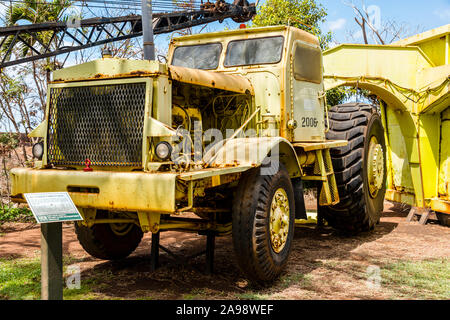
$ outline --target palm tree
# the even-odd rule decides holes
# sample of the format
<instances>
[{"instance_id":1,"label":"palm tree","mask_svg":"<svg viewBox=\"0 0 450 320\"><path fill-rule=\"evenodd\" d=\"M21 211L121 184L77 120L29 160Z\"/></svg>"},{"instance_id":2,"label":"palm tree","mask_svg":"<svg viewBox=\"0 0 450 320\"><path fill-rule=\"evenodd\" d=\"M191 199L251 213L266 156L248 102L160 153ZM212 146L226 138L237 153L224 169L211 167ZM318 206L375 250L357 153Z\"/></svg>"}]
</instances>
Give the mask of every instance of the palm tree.
<instances>
[{"instance_id":1,"label":"palm tree","mask_svg":"<svg viewBox=\"0 0 450 320\"><path fill-rule=\"evenodd\" d=\"M24 0L19 3L13 3L7 8L5 20L7 25L10 26L16 25L22 22L34 24L47 22L60 21L63 17L65 11L72 5L72 1L68 0L54 0L50 1L38 0ZM38 32L35 37L27 36L22 39L32 46L38 41L46 46L51 45L50 41L56 43L59 41L58 37L54 37L52 41L52 31ZM22 43L19 53L23 56L26 56L30 51L29 47ZM7 50L14 37L12 35L3 45L3 46L0 50ZM46 68L51 68L49 59L47 59L47 64Z\"/></svg>"}]
</instances>

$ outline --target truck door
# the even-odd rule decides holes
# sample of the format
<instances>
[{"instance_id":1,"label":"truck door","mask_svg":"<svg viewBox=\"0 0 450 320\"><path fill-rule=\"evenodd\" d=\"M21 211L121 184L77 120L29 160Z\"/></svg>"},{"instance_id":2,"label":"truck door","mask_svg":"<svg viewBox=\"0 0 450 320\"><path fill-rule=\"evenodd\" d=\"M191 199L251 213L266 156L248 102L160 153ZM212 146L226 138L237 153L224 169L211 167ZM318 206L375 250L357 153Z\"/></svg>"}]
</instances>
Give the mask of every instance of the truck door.
<instances>
[{"instance_id":1,"label":"truck door","mask_svg":"<svg viewBox=\"0 0 450 320\"><path fill-rule=\"evenodd\" d=\"M294 131L294 142L307 141L320 141L325 140L324 105L324 101L323 92L324 88L323 81L323 66L322 55L320 47L298 40L294 42L292 53L291 78L292 83L291 102L291 114L298 125Z\"/></svg>"}]
</instances>

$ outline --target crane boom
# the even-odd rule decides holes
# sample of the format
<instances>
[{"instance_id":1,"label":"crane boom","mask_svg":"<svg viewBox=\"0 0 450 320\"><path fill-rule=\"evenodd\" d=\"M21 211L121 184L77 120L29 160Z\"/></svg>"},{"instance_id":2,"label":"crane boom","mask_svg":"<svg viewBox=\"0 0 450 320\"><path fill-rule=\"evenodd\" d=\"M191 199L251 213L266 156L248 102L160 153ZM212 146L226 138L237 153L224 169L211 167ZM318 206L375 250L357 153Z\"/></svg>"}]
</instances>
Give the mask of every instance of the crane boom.
<instances>
[{"instance_id":1,"label":"crane boom","mask_svg":"<svg viewBox=\"0 0 450 320\"><path fill-rule=\"evenodd\" d=\"M82 20L65 22L51 22L36 24L6 27L0 28L0 69L11 66L81 50L96 46L143 36L142 17L138 15L129 15L120 17L108 18L94 18ZM153 22L154 34L161 34L201 25L230 18L237 22L248 22L256 13L256 8L254 4L237 0L233 4L229 4L222 0L219 0L215 3L208 2L202 5L199 10L185 11L180 11L169 13L158 13L153 15ZM14 50L20 47L25 48L28 53L24 56L15 55ZM41 36L43 32L49 33L45 37L50 40L44 43ZM74 45L67 46L68 40Z\"/></svg>"}]
</instances>

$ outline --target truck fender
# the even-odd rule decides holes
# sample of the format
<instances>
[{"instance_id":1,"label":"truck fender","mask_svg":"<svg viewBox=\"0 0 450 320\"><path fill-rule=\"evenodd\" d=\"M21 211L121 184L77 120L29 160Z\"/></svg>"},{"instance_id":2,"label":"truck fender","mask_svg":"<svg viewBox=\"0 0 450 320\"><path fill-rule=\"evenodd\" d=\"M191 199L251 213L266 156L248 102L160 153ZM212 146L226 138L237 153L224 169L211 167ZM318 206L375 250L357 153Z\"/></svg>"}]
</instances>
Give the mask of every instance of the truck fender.
<instances>
[{"instance_id":1,"label":"truck fender","mask_svg":"<svg viewBox=\"0 0 450 320\"><path fill-rule=\"evenodd\" d=\"M46 120L45 120L39 124L35 129L31 131L28 135L29 138L43 138L46 136L47 130L47 125L48 121Z\"/></svg>"},{"instance_id":2,"label":"truck fender","mask_svg":"<svg viewBox=\"0 0 450 320\"><path fill-rule=\"evenodd\" d=\"M287 169L291 178L302 177L302 170L297 158L295 150L289 141L280 137L253 137L251 138L238 138L221 141L217 143L208 150L203 158L203 162L207 164L211 167L230 167L238 165L247 165L256 167L262 165L272 167L277 170L276 163L282 163Z\"/></svg>"}]
</instances>

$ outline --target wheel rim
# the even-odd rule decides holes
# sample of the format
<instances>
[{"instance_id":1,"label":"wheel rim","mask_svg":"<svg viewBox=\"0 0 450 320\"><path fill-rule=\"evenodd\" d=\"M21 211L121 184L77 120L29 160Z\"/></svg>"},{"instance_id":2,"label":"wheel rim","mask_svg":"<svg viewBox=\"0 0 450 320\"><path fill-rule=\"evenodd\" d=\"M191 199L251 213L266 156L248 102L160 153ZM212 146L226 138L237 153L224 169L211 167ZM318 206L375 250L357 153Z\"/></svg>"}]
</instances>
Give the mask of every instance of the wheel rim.
<instances>
[{"instance_id":1,"label":"wheel rim","mask_svg":"<svg viewBox=\"0 0 450 320\"><path fill-rule=\"evenodd\" d=\"M270 215L270 224L269 226L270 230L271 244L272 248L276 253L280 253L286 245L289 229L289 222L290 210L288 197L286 191L280 187L275 193L271 204Z\"/></svg>"},{"instance_id":2,"label":"wheel rim","mask_svg":"<svg viewBox=\"0 0 450 320\"><path fill-rule=\"evenodd\" d=\"M127 224L122 223L120 224L110 224L110 227L113 233L119 236L124 236L129 233L133 226L133 224Z\"/></svg>"},{"instance_id":3,"label":"wheel rim","mask_svg":"<svg viewBox=\"0 0 450 320\"><path fill-rule=\"evenodd\" d=\"M377 139L375 136L371 138L369 146L368 163L368 170L367 172L368 176L369 188L369 192L372 198L375 198L383 187L384 178L385 172L385 166L384 151L382 145L378 143Z\"/></svg>"}]
</instances>

